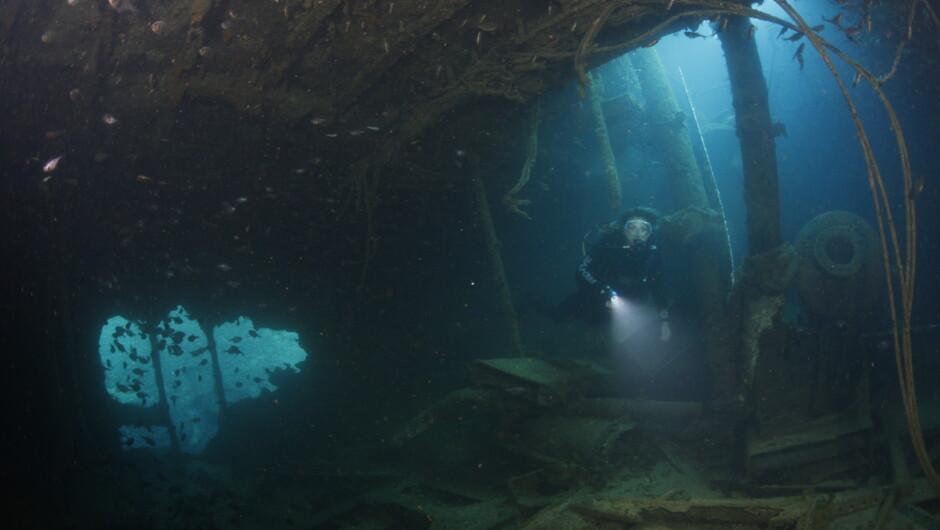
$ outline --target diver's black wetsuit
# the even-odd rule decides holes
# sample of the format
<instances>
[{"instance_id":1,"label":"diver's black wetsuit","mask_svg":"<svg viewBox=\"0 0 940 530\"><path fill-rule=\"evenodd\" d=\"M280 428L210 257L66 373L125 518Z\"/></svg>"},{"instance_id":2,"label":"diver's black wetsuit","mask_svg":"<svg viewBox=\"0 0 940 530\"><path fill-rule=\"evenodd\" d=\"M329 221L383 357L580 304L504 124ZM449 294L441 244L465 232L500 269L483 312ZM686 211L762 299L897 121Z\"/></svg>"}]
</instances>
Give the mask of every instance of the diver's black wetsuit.
<instances>
[{"instance_id":1,"label":"diver's black wetsuit","mask_svg":"<svg viewBox=\"0 0 940 530\"><path fill-rule=\"evenodd\" d=\"M657 247L653 244L628 247L619 231L602 236L595 244L590 246L578 269L576 277L580 287L578 291L568 297L551 314L553 321L560 322L582 318L589 322L601 322L609 316L606 306L607 296L602 290L608 285L622 297L635 301L646 302L650 297L658 310L666 309L666 300L661 286L662 267Z\"/></svg>"}]
</instances>

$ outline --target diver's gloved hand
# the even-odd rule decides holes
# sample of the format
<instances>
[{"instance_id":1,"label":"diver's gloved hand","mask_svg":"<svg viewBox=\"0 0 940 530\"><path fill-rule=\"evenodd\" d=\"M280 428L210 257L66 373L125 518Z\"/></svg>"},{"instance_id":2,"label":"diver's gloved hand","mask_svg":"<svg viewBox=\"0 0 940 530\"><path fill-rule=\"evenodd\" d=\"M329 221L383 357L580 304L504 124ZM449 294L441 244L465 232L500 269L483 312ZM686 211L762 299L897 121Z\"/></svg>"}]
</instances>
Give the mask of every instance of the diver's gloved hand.
<instances>
[{"instance_id":1,"label":"diver's gloved hand","mask_svg":"<svg viewBox=\"0 0 940 530\"><path fill-rule=\"evenodd\" d=\"M666 308L659 311L659 315L661 323L661 331L660 340L663 342L668 342L671 338L671 330L668 319L669 317L669 312Z\"/></svg>"},{"instance_id":2,"label":"diver's gloved hand","mask_svg":"<svg viewBox=\"0 0 940 530\"><path fill-rule=\"evenodd\" d=\"M670 329L669 322L665 320L661 322L661 329L660 340L663 342L669 342L672 334Z\"/></svg>"},{"instance_id":3,"label":"diver's gloved hand","mask_svg":"<svg viewBox=\"0 0 940 530\"><path fill-rule=\"evenodd\" d=\"M604 285L601 289L600 293L602 298L605 300L608 300L616 296L618 294L614 290L610 285Z\"/></svg>"}]
</instances>

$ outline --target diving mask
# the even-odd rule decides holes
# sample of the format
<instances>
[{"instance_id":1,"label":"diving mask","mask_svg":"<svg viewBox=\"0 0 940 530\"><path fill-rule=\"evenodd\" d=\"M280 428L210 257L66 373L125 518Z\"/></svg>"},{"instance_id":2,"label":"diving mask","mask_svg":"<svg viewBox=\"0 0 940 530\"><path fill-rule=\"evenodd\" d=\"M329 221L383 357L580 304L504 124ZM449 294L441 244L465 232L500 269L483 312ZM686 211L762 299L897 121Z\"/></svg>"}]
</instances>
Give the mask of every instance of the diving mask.
<instances>
[{"instance_id":1,"label":"diving mask","mask_svg":"<svg viewBox=\"0 0 940 530\"><path fill-rule=\"evenodd\" d=\"M623 231L624 237L630 246L646 247L646 241L650 238L652 231L652 224L642 219L631 219L624 224Z\"/></svg>"}]
</instances>

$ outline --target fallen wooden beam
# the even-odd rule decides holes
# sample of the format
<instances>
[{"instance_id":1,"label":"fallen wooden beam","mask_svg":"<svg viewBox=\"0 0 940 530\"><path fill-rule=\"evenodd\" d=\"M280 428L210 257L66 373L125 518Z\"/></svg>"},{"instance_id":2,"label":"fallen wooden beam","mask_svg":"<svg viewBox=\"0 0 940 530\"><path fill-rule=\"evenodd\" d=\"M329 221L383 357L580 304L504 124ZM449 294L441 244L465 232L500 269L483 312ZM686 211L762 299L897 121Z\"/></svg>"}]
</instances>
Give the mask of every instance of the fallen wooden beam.
<instances>
[{"instance_id":1,"label":"fallen wooden beam","mask_svg":"<svg viewBox=\"0 0 940 530\"><path fill-rule=\"evenodd\" d=\"M633 524L648 523L678 523L724 525L744 525L756 527L793 527L822 500L820 496L758 499L704 499L682 500L618 498L610 497L572 505L570 510L592 520L598 524L608 522Z\"/></svg>"}]
</instances>

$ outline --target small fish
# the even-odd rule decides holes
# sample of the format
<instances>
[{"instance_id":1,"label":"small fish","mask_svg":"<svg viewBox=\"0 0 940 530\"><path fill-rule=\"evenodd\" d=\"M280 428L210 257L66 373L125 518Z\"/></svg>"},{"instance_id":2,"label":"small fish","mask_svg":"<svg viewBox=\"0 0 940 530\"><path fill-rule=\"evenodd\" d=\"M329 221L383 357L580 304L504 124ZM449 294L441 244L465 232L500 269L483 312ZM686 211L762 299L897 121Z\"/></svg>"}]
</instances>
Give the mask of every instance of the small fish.
<instances>
[{"instance_id":1,"label":"small fish","mask_svg":"<svg viewBox=\"0 0 940 530\"><path fill-rule=\"evenodd\" d=\"M685 31L684 34L686 37L691 39L696 38L706 38L706 36L697 32L689 31Z\"/></svg>"},{"instance_id":2,"label":"small fish","mask_svg":"<svg viewBox=\"0 0 940 530\"><path fill-rule=\"evenodd\" d=\"M779 38L785 34L789 29L788 27L784 26L783 26L777 36L777 38Z\"/></svg>"},{"instance_id":3,"label":"small fish","mask_svg":"<svg viewBox=\"0 0 940 530\"><path fill-rule=\"evenodd\" d=\"M242 339L242 337L240 337L236 336L229 339L231 343L239 343Z\"/></svg>"},{"instance_id":4,"label":"small fish","mask_svg":"<svg viewBox=\"0 0 940 530\"><path fill-rule=\"evenodd\" d=\"M61 135L65 134L66 130L49 130L44 133L45 138L50 139L55 138Z\"/></svg>"},{"instance_id":5,"label":"small fish","mask_svg":"<svg viewBox=\"0 0 940 530\"><path fill-rule=\"evenodd\" d=\"M234 354L243 354L243 353L238 347L233 345L225 351L225 353Z\"/></svg>"},{"instance_id":6,"label":"small fish","mask_svg":"<svg viewBox=\"0 0 940 530\"><path fill-rule=\"evenodd\" d=\"M118 119L112 114L108 113L104 113L102 117L102 121L106 124L110 126L114 125L118 123Z\"/></svg>"},{"instance_id":7,"label":"small fish","mask_svg":"<svg viewBox=\"0 0 940 530\"><path fill-rule=\"evenodd\" d=\"M146 373L146 370L140 368L136 368L132 370L133 373L141 376L145 374L143 373Z\"/></svg>"},{"instance_id":8,"label":"small fish","mask_svg":"<svg viewBox=\"0 0 940 530\"><path fill-rule=\"evenodd\" d=\"M354 137L359 136L365 133L366 132L362 129L354 129L350 131L349 130L349 134Z\"/></svg>"},{"instance_id":9,"label":"small fish","mask_svg":"<svg viewBox=\"0 0 940 530\"><path fill-rule=\"evenodd\" d=\"M862 76L861 72L857 72L855 76L852 85L853 88L857 86L860 81Z\"/></svg>"},{"instance_id":10,"label":"small fish","mask_svg":"<svg viewBox=\"0 0 940 530\"><path fill-rule=\"evenodd\" d=\"M260 335L254 330L249 330L248 332L251 337L256 338L260 337Z\"/></svg>"},{"instance_id":11,"label":"small fish","mask_svg":"<svg viewBox=\"0 0 940 530\"><path fill-rule=\"evenodd\" d=\"M721 22L716 32L717 33L723 32L727 27L730 20L729 16L722 18Z\"/></svg>"},{"instance_id":12,"label":"small fish","mask_svg":"<svg viewBox=\"0 0 940 530\"><path fill-rule=\"evenodd\" d=\"M805 35L801 32L798 32L788 37L784 40L792 41L796 41L802 38Z\"/></svg>"},{"instance_id":13,"label":"small fish","mask_svg":"<svg viewBox=\"0 0 940 530\"><path fill-rule=\"evenodd\" d=\"M315 117L310 120L310 124L317 125L321 125L325 123L327 121L326 118L319 117Z\"/></svg>"},{"instance_id":14,"label":"small fish","mask_svg":"<svg viewBox=\"0 0 940 530\"><path fill-rule=\"evenodd\" d=\"M913 199L923 191L925 185L925 181L923 177L920 177L913 183L908 195L909 199Z\"/></svg>"},{"instance_id":15,"label":"small fish","mask_svg":"<svg viewBox=\"0 0 940 530\"><path fill-rule=\"evenodd\" d=\"M668 0L667 6L666 7L666 11L668 11L673 7L675 0Z\"/></svg>"},{"instance_id":16,"label":"small fish","mask_svg":"<svg viewBox=\"0 0 940 530\"><path fill-rule=\"evenodd\" d=\"M212 48L208 46L204 46L198 49L198 55L204 58L208 57L211 53L212 52Z\"/></svg>"},{"instance_id":17,"label":"small fish","mask_svg":"<svg viewBox=\"0 0 940 530\"><path fill-rule=\"evenodd\" d=\"M824 30L825 29L825 25L819 25L809 28L814 32L819 32Z\"/></svg>"},{"instance_id":18,"label":"small fish","mask_svg":"<svg viewBox=\"0 0 940 530\"><path fill-rule=\"evenodd\" d=\"M475 43L479 46L481 42L482 36L482 32L478 32L475 39Z\"/></svg>"},{"instance_id":19,"label":"small fish","mask_svg":"<svg viewBox=\"0 0 940 530\"><path fill-rule=\"evenodd\" d=\"M161 36L166 34L168 30L168 26L166 22L161 20L159 20L152 23L150 27L151 31L155 34Z\"/></svg>"},{"instance_id":20,"label":"small fish","mask_svg":"<svg viewBox=\"0 0 940 530\"><path fill-rule=\"evenodd\" d=\"M839 26L841 22L843 17L843 13L839 13L830 19L823 17L823 20L837 26Z\"/></svg>"},{"instance_id":21,"label":"small fish","mask_svg":"<svg viewBox=\"0 0 940 530\"><path fill-rule=\"evenodd\" d=\"M50 173L56 169L60 161L64 155L59 156L51 159L46 162L43 167L43 172Z\"/></svg>"},{"instance_id":22,"label":"small fish","mask_svg":"<svg viewBox=\"0 0 940 530\"><path fill-rule=\"evenodd\" d=\"M74 88L69 91L69 99L74 102L78 102L81 98L82 94L81 90L77 88Z\"/></svg>"},{"instance_id":23,"label":"small fish","mask_svg":"<svg viewBox=\"0 0 940 530\"><path fill-rule=\"evenodd\" d=\"M840 28L847 37L851 38L857 36L861 33L861 26L854 26L856 27L844 28Z\"/></svg>"},{"instance_id":24,"label":"small fish","mask_svg":"<svg viewBox=\"0 0 940 530\"><path fill-rule=\"evenodd\" d=\"M177 316L174 316L170 318L175 324L179 325L183 324L183 320L181 317Z\"/></svg>"},{"instance_id":25,"label":"small fish","mask_svg":"<svg viewBox=\"0 0 940 530\"><path fill-rule=\"evenodd\" d=\"M192 419L191 418L191 422L195 424L197 424L201 422L201 418L200 417L196 417Z\"/></svg>"},{"instance_id":26,"label":"small fish","mask_svg":"<svg viewBox=\"0 0 940 530\"><path fill-rule=\"evenodd\" d=\"M199 366L205 366L207 364L208 360L209 359L202 359L204 360L200 361Z\"/></svg>"},{"instance_id":27,"label":"small fish","mask_svg":"<svg viewBox=\"0 0 940 530\"><path fill-rule=\"evenodd\" d=\"M752 25L751 24L748 30L747 37L749 39L753 38L754 34L756 30L756 26Z\"/></svg>"},{"instance_id":28,"label":"small fish","mask_svg":"<svg viewBox=\"0 0 940 530\"><path fill-rule=\"evenodd\" d=\"M143 175L136 175L135 179L140 182L151 182L152 180L149 176Z\"/></svg>"},{"instance_id":29,"label":"small fish","mask_svg":"<svg viewBox=\"0 0 940 530\"><path fill-rule=\"evenodd\" d=\"M871 17L871 13L866 13L863 17L859 24L860 27L865 27L868 33L871 33L871 24L872 26Z\"/></svg>"},{"instance_id":30,"label":"small fish","mask_svg":"<svg viewBox=\"0 0 940 530\"><path fill-rule=\"evenodd\" d=\"M156 444L155 442L152 438L144 436L141 436L141 439L151 446L155 446Z\"/></svg>"},{"instance_id":31,"label":"small fish","mask_svg":"<svg viewBox=\"0 0 940 530\"><path fill-rule=\"evenodd\" d=\"M231 266L225 263L220 263L215 267L219 270L223 272L229 272L235 269Z\"/></svg>"},{"instance_id":32,"label":"small fish","mask_svg":"<svg viewBox=\"0 0 940 530\"><path fill-rule=\"evenodd\" d=\"M642 47L647 48L651 47L655 45L659 42L659 39L654 39L654 40L648 43L643 45Z\"/></svg>"},{"instance_id":33,"label":"small fish","mask_svg":"<svg viewBox=\"0 0 940 530\"><path fill-rule=\"evenodd\" d=\"M805 49L805 43L801 43L793 57L798 60L801 70L804 66L803 50Z\"/></svg>"},{"instance_id":34,"label":"small fish","mask_svg":"<svg viewBox=\"0 0 940 530\"><path fill-rule=\"evenodd\" d=\"M194 342L198 337L194 335L189 335L191 336L187 337L188 342Z\"/></svg>"}]
</instances>

